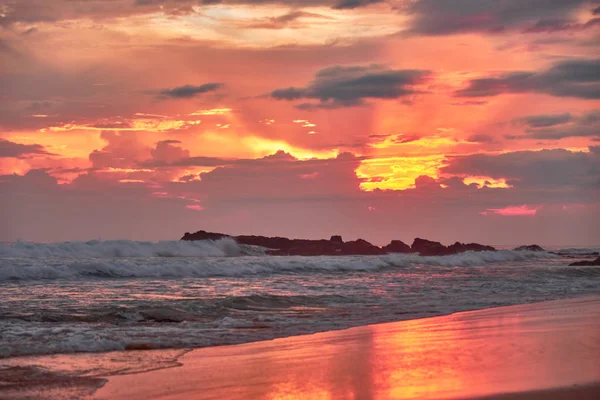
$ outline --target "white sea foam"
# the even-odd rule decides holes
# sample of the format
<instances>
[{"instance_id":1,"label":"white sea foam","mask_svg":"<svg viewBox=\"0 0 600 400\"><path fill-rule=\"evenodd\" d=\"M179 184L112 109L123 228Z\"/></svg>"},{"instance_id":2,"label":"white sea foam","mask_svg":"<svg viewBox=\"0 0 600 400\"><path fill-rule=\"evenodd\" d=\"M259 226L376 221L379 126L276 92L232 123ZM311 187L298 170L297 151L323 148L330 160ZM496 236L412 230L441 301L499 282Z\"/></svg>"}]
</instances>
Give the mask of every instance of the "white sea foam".
<instances>
[{"instance_id":1,"label":"white sea foam","mask_svg":"<svg viewBox=\"0 0 600 400\"><path fill-rule=\"evenodd\" d=\"M108 278L164 278L262 275L283 273L352 271L374 271L386 268L399 268L414 265L449 266L464 267L485 265L491 263L522 261L533 259L555 258L559 256L544 252L502 250L489 252L468 252L454 255L421 257L417 254L392 254L380 256L328 256L314 257L292 256L249 256L244 254L261 252L248 246L238 246L231 238L217 241L187 242L182 241L153 243L149 242L115 241L72 242L52 244L19 243L0 246L0 281L21 280Z\"/></svg>"},{"instance_id":2,"label":"white sea foam","mask_svg":"<svg viewBox=\"0 0 600 400\"><path fill-rule=\"evenodd\" d=\"M170 241L146 242L123 240L75 242L47 243L33 243L22 241L10 244L0 244L0 257L44 258L49 257L80 258L120 258L143 257L222 257L252 254L252 246L240 246L232 238L225 238L217 241Z\"/></svg>"},{"instance_id":3,"label":"white sea foam","mask_svg":"<svg viewBox=\"0 0 600 400\"><path fill-rule=\"evenodd\" d=\"M577 256L578 255L584 255L582 256L598 253L600 253L600 248L596 247L594 248L566 248L557 250L556 252L560 254Z\"/></svg>"}]
</instances>

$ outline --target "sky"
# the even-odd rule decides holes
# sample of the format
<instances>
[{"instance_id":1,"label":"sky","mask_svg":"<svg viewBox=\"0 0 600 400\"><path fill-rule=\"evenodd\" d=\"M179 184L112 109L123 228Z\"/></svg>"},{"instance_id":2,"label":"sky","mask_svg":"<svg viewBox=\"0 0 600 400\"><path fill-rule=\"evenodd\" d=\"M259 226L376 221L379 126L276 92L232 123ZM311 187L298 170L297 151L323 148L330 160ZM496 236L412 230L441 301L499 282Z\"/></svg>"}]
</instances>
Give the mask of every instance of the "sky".
<instances>
[{"instance_id":1,"label":"sky","mask_svg":"<svg viewBox=\"0 0 600 400\"><path fill-rule=\"evenodd\" d=\"M347 240L361 237L381 246L396 238L410 243L415 236L449 243L460 241L492 244L599 245L600 233L600 1L596 0L47 0L0 0L0 241L25 240L43 242L104 239L177 240L186 232L205 230L228 233L313 238L340 234Z\"/></svg>"}]
</instances>

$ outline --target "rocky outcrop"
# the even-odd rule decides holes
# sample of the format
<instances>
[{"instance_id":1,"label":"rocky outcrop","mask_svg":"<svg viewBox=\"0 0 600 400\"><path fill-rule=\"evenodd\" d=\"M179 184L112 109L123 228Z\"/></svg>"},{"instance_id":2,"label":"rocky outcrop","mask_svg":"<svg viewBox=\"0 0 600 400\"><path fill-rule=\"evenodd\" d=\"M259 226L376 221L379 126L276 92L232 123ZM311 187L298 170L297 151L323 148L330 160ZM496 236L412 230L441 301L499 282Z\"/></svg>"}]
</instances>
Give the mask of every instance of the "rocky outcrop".
<instances>
[{"instance_id":1,"label":"rocky outcrop","mask_svg":"<svg viewBox=\"0 0 600 400\"><path fill-rule=\"evenodd\" d=\"M600 266L600 257L599 257L594 260L587 260L576 262L569 264L569 266Z\"/></svg>"},{"instance_id":2,"label":"rocky outcrop","mask_svg":"<svg viewBox=\"0 0 600 400\"><path fill-rule=\"evenodd\" d=\"M194 233L186 233L182 239L190 241L199 240L218 240L224 238L233 238L238 244L258 246L268 249L266 253L270 255L293 255L310 256L333 255L381 255L391 253L405 253L416 252L422 255L433 256L455 254L467 251L494 251L493 247L473 243L465 244L457 242L447 247L440 243L418 238L410 246L399 240L393 240L387 245L382 248L374 245L363 239L352 241L344 242L341 236L335 235L328 240L291 239L283 237L271 237L252 235L245 235L233 236L200 230Z\"/></svg>"},{"instance_id":3,"label":"rocky outcrop","mask_svg":"<svg viewBox=\"0 0 600 400\"><path fill-rule=\"evenodd\" d=\"M513 249L513 251L546 251L545 249L538 245L532 244L534 245L524 245Z\"/></svg>"},{"instance_id":4,"label":"rocky outcrop","mask_svg":"<svg viewBox=\"0 0 600 400\"><path fill-rule=\"evenodd\" d=\"M340 244L344 243L343 242L342 236L338 235L334 235L330 237L330 242Z\"/></svg>"},{"instance_id":5,"label":"rocky outcrop","mask_svg":"<svg viewBox=\"0 0 600 400\"><path fill-rule=\"evenodd\" d=\"M432 241L420 238L415 238L411 246L411 252L416 252L423 256L439 256L452 254L447 247L443 245L439 242Z\"/></svg>"},{"instance_id":6,"label":"rocky outcrop","mask_svg":"<svg viewBox=\"0 0 600 400\"><path fill-rule=\"evenodd\" d=\"M491 246L483 245L476 243L472 243L464 244L459 242L455 242L452 246L448 246L448 250L454 254L459 253L470 251L495 251L496 249Z\"/></svg>"},{"instance_id":7,"label":"rocky outcrop","mask_svg":"<svg viewBox=\"0 0 600 400\"><path fill-rule=\"evenodd\" d=\"M411 247L403 242L399 240L392 240L389 244L383 247L382 250L387 253L410 253L411 251Z\"/></svg>"},{"instance_id":8,"label":"rocky outcrop","mask_svg":"<svg viewBox=\"0 0 600 400\"><path fill-rule=\"evenodd\" d=\"M461 253L469 251L495 251L496 249L491 246L483 245L476 243L472 243L464 244L456 241L453 245L445 246L438 242L428 240L419 238L416 238L411 246L411 251L418 253L423 256L441 256Z\"/></svg>"},{"instance_id":9,"label":"rocky outcrop","mask_svg":"<svg viewBox=\"0 0 600 400\"><path fill-rule=\"evenodd\" d=\"M386 254L382 249L362 239L346 242L335 240L311 240L293 239L287 244L276 250L266 252L271 255L300 255L307 256L330 255L375 255Z\"/></svg>"},{"instance_id":10,"label":"rocky outcrop","mask_svg":"<svg viewBox=\"0 0 600 400\"><path fill-rule=\"evenodd\" d=\"M203 230L192 233L186 232L181 240L191 241L208 240L218 240L227 237L231 236L219 233L208 232Z\"/></svg>"}]
</instances>

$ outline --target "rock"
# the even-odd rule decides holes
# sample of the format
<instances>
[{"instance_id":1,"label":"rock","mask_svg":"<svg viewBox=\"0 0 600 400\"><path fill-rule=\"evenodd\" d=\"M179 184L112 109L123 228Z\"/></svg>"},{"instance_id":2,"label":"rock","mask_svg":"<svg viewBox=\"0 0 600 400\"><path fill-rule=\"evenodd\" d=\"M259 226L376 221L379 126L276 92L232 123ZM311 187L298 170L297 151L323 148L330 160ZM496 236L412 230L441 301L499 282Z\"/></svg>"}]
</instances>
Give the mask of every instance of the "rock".
<instances>
[{"instance_id":1,"label":"rock","mask_svg":"<svg viewBox=\"0 0 600 400\"><path fill-rule=\"evenodd\" d=\"M576 262L569 264L569 266L600 266L600 257L599 257L594 260L587 260Z\"/></svg>"},{"instance_id":2,"label":"rock","mask_svg":"<svg viewBox=\"0 0 600 400\"><path fill-rule=\"evenodd\" d=\"M541 247L541 246L533 244L534 245L524 245L513 249L513 251L547 251Z\"/></svg>"},{"instance_id":3,"label":"rock","mask_svg":"<svg viewBox=\"0 0 600 400\"><path fill-rule=\"evenodd\" d=\"M423 256L438 256L451 254L446 246L442 245L441 243L419 238L415 238L411 247L411 252L416 252Z\"/></svg>"},{"instance_id":4,"label":"rock","mask_svg":"<svg viewBox=\"0 0 600 400\"><path fill-rule=\"evenodd\" d=\"M224 238L233 238L238 244L258 246L268 249L266 254L283 256L288 255L314 256L345 255L380 255L390 253L403 253L416 252L425 256L437 256L461 253L467 251L494 251L493 247L473 243L465 244L457 242L447 247L438 242L431 241L424 239L416 238L411 247L399 240L393 240L386 246L382 248L374 245L363 239L359 239L354 241L344 242L340 235L334 235L328 240L291 239L283 237L271 237L252 235L245 235L233 236L200 230L194 233L186 232L181 240L218 240Z\"/></svg>"},{"instance_id":5,"label":"rock","mask_svg":"<svg viewBox=\"0 0 600 400\"><path fill-rule=\"evenodd\" d=\"M202 230L192 233L186 232L181 240L193 241L204 240L217 240L231 236L219 233L209 232Z\"/></svg>"},{"instance_id":6,"label":"rock","mask_svg":"<svg viewBox=\"0 0 600 400\"><path fill-rule=\"evenodd\" d=\"M331 255L370 255L385 254L383 250L362 239L346 242L337 242L329 240L312 240L294 239L290 241L289 246L283 246L276 250L268 251L269 255L297 255L308 256Z\"/></svg>"},{"instance_id":7,"label":"rock","mask_svg":"<svg viewBox=\"0 0 600 400\"><path fill-rule=\"evenodd\" d=\"M240 235L233 238L240 244L251 245L263 247L273 249L288 249L293 246L292 240L287 238L281 237L270 237L250 235Z\"/></svg>"},{"instance_id":8,"label":"rock","mask_svg":"<svg viewBox=\"0 0 600 400\"><path fill-rule=\"evenodd\" d=\"M496 249L491 246L483 245L476 243L471 243L465 244L457 242L452 245L447 247L451 254L456 254L469 251L476 251L474 252L483 251L495 251Z\"/></svg>"},{"instance_id":9,"label":"rock","mask_svg":"<svg viewBox=\"0 0 600 400\"><path fill-rule=\"evenodd\" d=\"M464 244L456 241L453 245L447 247L438 242L431 241L424 239L416 238L411 247L411 252L417 252L423 256L439 256L463 253L469 251L495 251L496 249L491 246L482 245L477 243L472 243Z\"/></svg>"},{"instance_id":10,"label":"rock","mask_svg":"<svg viewBox=\"0 0 600 400\"><path fill-rule=\"evenodd\" d=\"M331 235L330 242L341 244L344 243L342 237L343 236L337 235L333 235L332 237Z\"/></svg>"},{"instance_id":11,"label":"rock","mask_svg":"<svg viewBox=\"0 0 600 400\"><path fill-rule=\"evenodd\" d=\"M383 247L382 250L386 253L407 253L411 252L411 247L403 242L399 240L392 240L389 244Z\"/></svg>"},{"instance_id":12,"label":"rock","mask_svg":"<svg viewBox=\"0 0 600 400\"><path fill-rule=\"evenodd\" d=\"M342 254L349 255L380 255L385 253L382 249L378 247L373 245L367 241L362 239L359 239L355 241L345 242L342 247Z\"/></svg>"}]
</instances>

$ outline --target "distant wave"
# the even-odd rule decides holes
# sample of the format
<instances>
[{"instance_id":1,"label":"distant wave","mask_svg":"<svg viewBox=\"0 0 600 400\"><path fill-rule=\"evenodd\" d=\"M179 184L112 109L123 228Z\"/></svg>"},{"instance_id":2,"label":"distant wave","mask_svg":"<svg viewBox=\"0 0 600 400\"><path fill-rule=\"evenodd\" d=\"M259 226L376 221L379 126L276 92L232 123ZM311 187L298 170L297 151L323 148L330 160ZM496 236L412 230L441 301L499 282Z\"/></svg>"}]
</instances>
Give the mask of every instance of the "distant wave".
<instances>
[{"instance_id":1,"label":"distant wave","mask_svg":"<svg viewBox=\"0 0 600 400\"><path fill-rule=\"evenodd\" d=\"M416 254L392 254L380 256L326 256L314 257L292 256L247 256L262 254L262 250L246 246L238 246L231 238L213 242L131 242L127 241L89 242L75 242L52 244L19 243L0 246L0 281L27 280L143 278L164 279L199 277L265 275L281 273L298 273L352 271L374 271L387 268L399 268L422 265L449 267L460 267L479 266L496 263L558 258L554 253L504 250L491 252L469 252L447 256L433 256L423 257Z\"/></svg>"},{"instance_id":2,"label":"distant wave","mask_svg":"<svg viewBox=\"0 0 600 400\"><path fill-rule=\"evenodd\" d=\"M570 248L560 249L555 252L559 254L562 255L583 256L594 255L600 253L600 248L596 247L597 248Z\"/></svg>"},{"instance_id":3,"label":"distant wave","mask_svg":"<svg viewBox=\"0 0 600 400\"><path fill-rule=\"evenodd\" d=\"M262 252L251 246L238 245L232 238L225 238L217 241L170 241L146 242L122 240L102 241L47 243L33 243L22 241L10 244L0 244L0 258L7 257L42 258L53 257L76 258L119 258L142 257L220 257L261 254Z\"/></svg>"}]
</instances>

